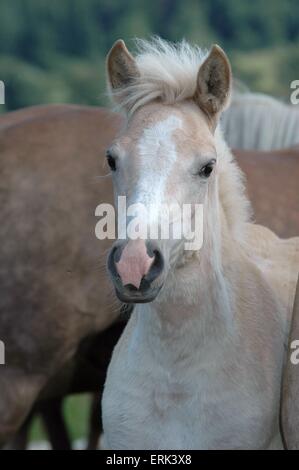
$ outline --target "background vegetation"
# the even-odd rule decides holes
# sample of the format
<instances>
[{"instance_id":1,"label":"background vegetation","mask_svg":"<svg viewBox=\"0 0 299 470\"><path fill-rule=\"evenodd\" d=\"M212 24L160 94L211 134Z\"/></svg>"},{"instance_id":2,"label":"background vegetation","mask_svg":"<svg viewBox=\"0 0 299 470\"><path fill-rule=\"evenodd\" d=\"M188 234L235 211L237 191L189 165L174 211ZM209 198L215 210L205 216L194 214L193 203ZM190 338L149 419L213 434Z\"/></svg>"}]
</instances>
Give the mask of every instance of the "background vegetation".
<instances>
[{"instance_id":1,"label":"background vegetation","mask_svg":"<svg viewBox=\"0 0 299 470\"><path fill-rule=\"evenodd\" d=\"M297 0L201 0L0 0L0 79L6 83L6 110L14 109L35 104L65 102L92 104L105 104L104 61L106 53L117 38L122 37L130 44L130 39L135 36L148 37L154 33L170 40L179 40L184 37L192 42L207 46L216 41L227 50L232 61L235 75L242 80L252 89L284 97L289 96L289 82L299 77L299 9Z\"/></svg>"}]
</instances>

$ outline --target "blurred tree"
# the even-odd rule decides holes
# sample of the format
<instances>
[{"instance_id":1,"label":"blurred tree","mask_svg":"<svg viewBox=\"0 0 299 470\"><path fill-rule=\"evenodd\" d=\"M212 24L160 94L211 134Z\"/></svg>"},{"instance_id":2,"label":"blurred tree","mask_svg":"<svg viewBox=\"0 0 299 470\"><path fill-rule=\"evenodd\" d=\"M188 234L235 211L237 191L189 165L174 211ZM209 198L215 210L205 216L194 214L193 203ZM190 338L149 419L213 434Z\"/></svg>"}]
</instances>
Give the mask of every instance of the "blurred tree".
<instances>
[{"instance_id":1,"label":"blurred tree","mask_svg":"<svg viewBox=\"0 0 299 470\"><path fill-rule=\"evenodd\" d=\"M184 0L82 0L1 0L0 11L0 79L9 80L6 107L11 109L40 102L71 101L92 104L105 103L105 99L101 92L104 86L104 58L114 41L120 37L127 41L133 37L148 37L153 34L175 41L185 38L206 47L217 41L229 52L236 70L240 78L246 80L250 87L284 95L290 81L299 78L294 63L296 52L295 44L299 44L299 9L297 0L272 0L271 4L262 0Z\"/></svg>"},{"instance_id":2,"label":"blurred tree","mask_svg":"<svg viewBox=\"0 0 299 470\"><path fill-rule=\"evenodd\" d=\"M6 109L14 109L31 105L35 105L43 103L68 102L72 101L71 91L68 83L65 82L61 76L41 70L17 59L8 57L1 57L0 60L1 79L4 81L6 89Z\"/></svg>"},{"instance_id":3,"label":"blurred tree","mask_svg":"<svg viewBox=\"0 0 299 470\"><path fill-rule=\"evenodd\" d=\"M211 28L207 19L207 3L202 0L190 0L187 2L177 2L177 8L175 17L175 21L170 22L168 29L168 33L171 40L178 41L184 37L192 43L200 44L202 47L206 47L210 46L212 42L216 42L218 38L218 33Z\"/></svg>"}]
</instances>

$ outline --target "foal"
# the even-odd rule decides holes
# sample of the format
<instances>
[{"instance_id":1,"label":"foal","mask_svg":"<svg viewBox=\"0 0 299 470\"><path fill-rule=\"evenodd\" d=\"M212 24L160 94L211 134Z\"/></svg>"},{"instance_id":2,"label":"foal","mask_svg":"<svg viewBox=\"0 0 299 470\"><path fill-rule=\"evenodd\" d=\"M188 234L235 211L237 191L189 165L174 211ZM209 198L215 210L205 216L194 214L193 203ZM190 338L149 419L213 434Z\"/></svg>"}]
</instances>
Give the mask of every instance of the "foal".
<instances>
[{"instance_id":1,"label":"foal","mask_svg":"<svg viewBox=\"0 0 299 470\"><path fill-rule=\"evenodd\" d=\"M160 204L202 204L204 211L202 248L192 251L184 250L186 240L142 239L118 240L111 249L108 261L108 269L118 297L123 301L136 304L127 326L114 351L107 378L103 400L104 443L108 449L266 449L282 447L279 426L280 391L285 345L287 341L298 268L299 239L281 240L267 229L250 223L249 204L245 194L241 173L223 139L218 123L219 118L229 101L232 78L230 64L224 52L215 45L208 54L183 42L175 47L157 38L150 42L141 41L139 54L134 59L121 41L116 42L108 56L107 63L109 87L114 100L127 114L127 125L107 153L116 196L126 196L129 204L140 203L151 207L149 225L157 221Z\"/></svg>"}]
</instances>

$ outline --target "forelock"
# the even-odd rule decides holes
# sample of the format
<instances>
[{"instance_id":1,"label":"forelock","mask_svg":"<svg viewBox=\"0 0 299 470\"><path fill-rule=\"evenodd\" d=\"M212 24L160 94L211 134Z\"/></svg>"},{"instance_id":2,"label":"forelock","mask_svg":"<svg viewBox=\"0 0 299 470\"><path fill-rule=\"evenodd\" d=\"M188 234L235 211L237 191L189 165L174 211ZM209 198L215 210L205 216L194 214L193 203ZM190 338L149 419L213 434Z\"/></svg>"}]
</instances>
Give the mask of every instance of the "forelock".
<instances>
[{"instance_id":1,"label":"forelock","mask_svg":"<svg viewBox=\"0 0 299 470\"><path fill-rule=\"evenodd\" d=\"M174 104L192 97L196 91L197 76L199 68L207 56L209 52L196 46L192 46L184 40L176 44L170 43L158 37L155 37L148 41L139 39L135 40L137 52L135 59L139 72L139 76L131 83L127 86L120 89L110 90L112 95L117 95L118 101L121 107L132 113L142 106L154 101L159 101L166 104Z\"/></svg>"}]
</instances>

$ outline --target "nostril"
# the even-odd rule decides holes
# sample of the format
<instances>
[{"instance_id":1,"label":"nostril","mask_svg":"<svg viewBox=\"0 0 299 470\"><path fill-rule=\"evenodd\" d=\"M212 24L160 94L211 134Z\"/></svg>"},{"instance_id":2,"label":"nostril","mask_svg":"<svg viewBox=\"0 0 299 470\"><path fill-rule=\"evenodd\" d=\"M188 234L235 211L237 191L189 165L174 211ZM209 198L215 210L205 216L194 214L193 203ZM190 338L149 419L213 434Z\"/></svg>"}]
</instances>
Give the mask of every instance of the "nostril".
<instances>
[{"instance_id":1,"label":"nostril","mask_svg":"<svg viewBox=\"0 0 299 470\"><path fill-rule=\"evenodd\" d=\"M141 281L139 289L144 292L147 291L150 287L152 281L149 281L144 275Z\"/></svg>"},{"instance_id":2,"label":"nostril","mask_svg":"<svg viewBox=\"0 0 299 470\"><path fill-rule=\"evenodd\" d=\"M116 247L118 246L114 247L113 247L108 257L108 269L110 272L114 277L119 279L120 277L118 273L116 268L116 264L119 260L121 256L121 247Z\"/></svg>"},{"instance_id":3,"label":"nostril","mask_svg":"<svg viewBox=\"0 0 299 470\"><path fill-rule=\"evenodd\" d=\"M118 263L120 260L122 251L122 247L121 246L117 246L115 247L114 248L112 254L113 254L113 258L115 263Z\"/></svg>"},{"instance_id":4,"label":"nostril","mask_svg":"<svg viewBox=\"0 0 299 470\"><path fill-rule=\"evenodd\" d=\"M145 275L143 281L145 281L150 284L152 282L160 275L164 268L164 261L162 253L158 250L153 250L154 261L153 262L149 271L146 276Z\"/></svg>"}]
</instances>

